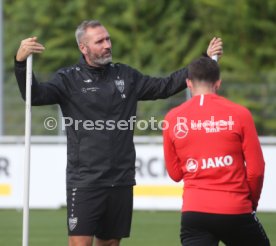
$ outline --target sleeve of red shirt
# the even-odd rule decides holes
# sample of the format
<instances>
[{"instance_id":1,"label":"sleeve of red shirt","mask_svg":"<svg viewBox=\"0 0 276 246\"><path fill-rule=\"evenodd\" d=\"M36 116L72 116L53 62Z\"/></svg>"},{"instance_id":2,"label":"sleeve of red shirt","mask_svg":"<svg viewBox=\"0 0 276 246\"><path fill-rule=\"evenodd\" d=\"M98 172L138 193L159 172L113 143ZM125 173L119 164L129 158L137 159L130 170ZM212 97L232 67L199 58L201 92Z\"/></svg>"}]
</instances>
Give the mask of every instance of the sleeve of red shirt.
<instances>
[{"instance_id":1,"label":"sleeve of red shirt","mask_svg":"<svg viewBox=\"0 0 276 246\"><path fill-rule=\"evenodd\" d=\"M247 181L250 189L252 202L253 204L253 209L256 210L257 208L261 193L263 184L265 164L261 147L258 136L253 119L250 112L247 109L242 116L242 125L243 137L242 141L243 151L245 159L246 165Z\"/></svg>"},{"instance_id":2,"label":"sleeve of red shirt","mask_svg":"<svg viewBox=\"0 0 276 246\"><path fill-rule=\"evenodd\" d=\"M178 182L183 179L183 172L180 165L181 164L176 152L175 149L172 139L170 136L170 126L168 129L164 129L163 132L163 137L164 155L166 168L169 175L174 181ZM171 123L166 116L165 121L166 121L171 124Z\"/></svg>"}]
</instances>

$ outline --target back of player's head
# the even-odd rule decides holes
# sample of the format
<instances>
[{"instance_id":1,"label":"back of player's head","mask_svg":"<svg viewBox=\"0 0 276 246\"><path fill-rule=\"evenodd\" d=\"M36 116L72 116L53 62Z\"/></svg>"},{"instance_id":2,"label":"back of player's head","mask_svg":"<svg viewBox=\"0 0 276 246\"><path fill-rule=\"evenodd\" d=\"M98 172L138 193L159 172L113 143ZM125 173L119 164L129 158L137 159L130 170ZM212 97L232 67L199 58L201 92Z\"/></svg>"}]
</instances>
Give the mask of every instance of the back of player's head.
<instances>
[{"instance_id":1,"label":"back of player's head","mask_svg":"<svg viewBox=\"0 0 276 246\"><path fill-rule=\"evenodd\" d=\"M217 62L208 57L200 57L192 62L188 67L188 79L189 79L194 82L203 82L214 83L220 79L220 70L218 65Z\"/></svg>"}]
</instances>

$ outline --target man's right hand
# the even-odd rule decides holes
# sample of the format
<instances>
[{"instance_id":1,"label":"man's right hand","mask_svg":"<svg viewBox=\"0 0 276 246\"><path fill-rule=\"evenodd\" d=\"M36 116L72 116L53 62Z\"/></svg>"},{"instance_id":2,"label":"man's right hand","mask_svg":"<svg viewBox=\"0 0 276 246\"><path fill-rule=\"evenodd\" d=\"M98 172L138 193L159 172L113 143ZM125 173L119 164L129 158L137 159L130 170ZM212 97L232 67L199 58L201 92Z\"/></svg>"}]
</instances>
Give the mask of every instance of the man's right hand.
<instances>
[{"instance_id":1,"label":"man's right hand","mask_svg":"<svg viewBox=\"0 0 276 246\"><path fill-rule=\"evenodd\" d=\"M19 48L16 55L16 60L20 62L23 61L25 61L30 54L37 53L42 53L45 49L45 47L41 44L37 42L37 37L32 37L30 38L29 38L22 40Z\"/></svg>"}]
</instances>

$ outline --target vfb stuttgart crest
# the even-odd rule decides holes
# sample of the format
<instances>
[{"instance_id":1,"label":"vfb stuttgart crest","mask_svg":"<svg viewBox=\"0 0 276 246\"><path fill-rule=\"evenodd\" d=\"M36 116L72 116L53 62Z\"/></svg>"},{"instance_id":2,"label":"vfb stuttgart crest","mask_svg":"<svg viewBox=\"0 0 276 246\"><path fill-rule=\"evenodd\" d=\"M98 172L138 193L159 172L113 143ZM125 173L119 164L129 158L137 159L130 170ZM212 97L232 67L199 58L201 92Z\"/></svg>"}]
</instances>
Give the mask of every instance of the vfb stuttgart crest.
<instances>
[{"instance_id":1,"label":"vfb stuttgart crest","mask_svg":"<svg viewBox=\"0 0 276 246\"><path fill-rule=\"evenodd\" d=\"M116 80L114 81L117 88L122 94L124 90L124 80L120 79L118 80Z\"/></svg>"},{"instance_id":2,"label":"vfb stuttgart crest","mask_svg":"<svg viewBox=\"0 0 276 246\"><path fill-rule=\"evenodd\" d=\"M73 218L69 218L69 227L70 231L73 231L77 225L78 221L78 218L76 217L71 217Z\"/></svg>"}]
</instances>

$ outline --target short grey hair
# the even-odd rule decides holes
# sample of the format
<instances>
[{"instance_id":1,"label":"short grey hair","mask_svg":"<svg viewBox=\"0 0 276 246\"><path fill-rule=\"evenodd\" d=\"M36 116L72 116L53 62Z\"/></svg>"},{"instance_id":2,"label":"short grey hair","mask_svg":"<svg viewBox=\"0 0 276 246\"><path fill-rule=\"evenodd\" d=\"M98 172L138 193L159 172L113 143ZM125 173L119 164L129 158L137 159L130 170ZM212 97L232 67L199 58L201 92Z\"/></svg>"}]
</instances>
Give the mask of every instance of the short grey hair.
<instances>
[{"instance_id":1,"label":"short grey hair","mask_svg":"<svg viewBox=\"0 0 276 246\"><path fill-rule=\"evenodd\" d=\"M77 28L75 32L75 35L78 46L79 46L81 38L82 38L85 33L87 29L87 28L91 27L89 28L94 28L100 26L104 26L97 20L84 20Z\"/></svg>"}]
</instances>

